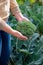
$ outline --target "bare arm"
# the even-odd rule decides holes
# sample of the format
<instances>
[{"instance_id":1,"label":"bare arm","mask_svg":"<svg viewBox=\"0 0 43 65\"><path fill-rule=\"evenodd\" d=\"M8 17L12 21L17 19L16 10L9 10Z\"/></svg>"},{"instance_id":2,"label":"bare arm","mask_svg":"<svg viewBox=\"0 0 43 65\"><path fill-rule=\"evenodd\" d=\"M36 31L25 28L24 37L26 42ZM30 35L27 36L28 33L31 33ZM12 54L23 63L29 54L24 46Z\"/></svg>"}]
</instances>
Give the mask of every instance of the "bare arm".
<instances>
[{"instance_id":1,"label":"bare arm","mask_svg":"<svg viewBox=\"0 0 43 65\"><path fill-rule=\"evenodd\" d=\"M10 0L10 8L13 15L14 16L15 16L18 21L24 21L22 20L29 21L27 17L26 19L25 15L24 17L22 13L16 0Z\"/></svg>"},{"instance_id":2,"label":"bare arm","mask_svg":"<svg viewBox=\"0 0 43 65\"><path fill-rule=\"evenodd\" d=\"M27 40L27 37L22 35L21 33L17 31L12 29L5 21L0 18L0 30L2 30L18 38L22 40Z\"/></svg>"},{"instance_id":3,"label":"bare arm","mask_svg":"<svg viewBox=\"0 0 43 65\"><path fill-rule=\"evenodd\" d=\"M17 20L20 20L22 15L21 11L20 11L18 3L17 4L16 0L11 0L10 3L10 8L13 15L14 16L15 16Z\"/></svg>"}]
</instances>

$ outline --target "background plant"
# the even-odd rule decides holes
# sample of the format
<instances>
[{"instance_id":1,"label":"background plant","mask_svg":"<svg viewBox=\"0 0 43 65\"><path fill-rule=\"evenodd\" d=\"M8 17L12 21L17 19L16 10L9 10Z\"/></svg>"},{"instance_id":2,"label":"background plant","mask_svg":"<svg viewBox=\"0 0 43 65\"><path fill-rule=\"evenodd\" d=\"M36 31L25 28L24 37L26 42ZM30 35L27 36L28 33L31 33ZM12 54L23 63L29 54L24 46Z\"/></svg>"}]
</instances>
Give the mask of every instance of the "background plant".
<instances>
[{"instance_id":1,"label":"background plant","mask_svg":"<svg viewBox=\"0 0 43 65\"><path fill-rule=\"evenodd\" d=\"M42 31L38 29L39 22L42 22L43 22L43 7L42 2L41 2L38 0L17 0L17 1L20 6L21 11L23 14L25 16L31 20L31 22L32 22L36 25L37 29L37 31L32 35L34 36L30 37L32 38L27 41L22 41L14 37L11 38L12 44L12 49L11 47L12 51L10 59L9 65L43 65L43 34L39 31ZM9 19L12 23L9 24L11 25L13 29L16 29L17 20L11 15L13 14L11 14ZM41 1L42 1L43 0L41 0ZM24 13L24 11L25 11L25 12ZM43 27L43 26L42 25L42 27ZM42 23L42 24L43 24L43 23Z\"/></svg>"}]
</instances>

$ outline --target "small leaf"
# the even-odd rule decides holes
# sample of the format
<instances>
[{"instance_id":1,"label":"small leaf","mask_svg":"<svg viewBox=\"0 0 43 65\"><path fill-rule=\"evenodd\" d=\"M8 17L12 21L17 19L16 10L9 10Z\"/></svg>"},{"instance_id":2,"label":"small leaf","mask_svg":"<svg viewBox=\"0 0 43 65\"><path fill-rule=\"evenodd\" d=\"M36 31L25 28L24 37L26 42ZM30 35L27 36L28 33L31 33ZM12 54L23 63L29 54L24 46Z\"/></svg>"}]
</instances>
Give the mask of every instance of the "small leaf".
<instances>
[{"instance_id":1,"label":"small leaf","mask_svg":"<svg viewBox=\"0 0 43 65\"><path fill-rule=\"evenodd\" d=\"M25 49L20 49L19 52L27 54L29 54L29 51Z\"/></svg>"}]
</instances>

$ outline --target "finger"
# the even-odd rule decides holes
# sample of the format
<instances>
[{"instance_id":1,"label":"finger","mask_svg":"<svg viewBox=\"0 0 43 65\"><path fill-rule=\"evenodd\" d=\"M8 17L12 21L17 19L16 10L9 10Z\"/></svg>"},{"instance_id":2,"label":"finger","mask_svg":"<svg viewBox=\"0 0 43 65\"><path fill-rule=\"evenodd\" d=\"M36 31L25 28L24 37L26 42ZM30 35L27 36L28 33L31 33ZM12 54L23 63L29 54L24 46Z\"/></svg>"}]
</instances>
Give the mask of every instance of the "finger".
<instances>
[{"instance_id":1,"label":"finger","mask_svg":"<svg viewBox=\"0 0 43 65\"><path fill-rule=\"evenodd\" d=\"M25 36L21 36L21 40L26 40L29 39Z\"/></svg>"},{"instance_id":2,"label":"finger","mask_svg":"<svg viewBox=\"0 0 43 65\"><path fill-rule=\"evenodd\" d=\"M26 21L30 21L28 18L24 17L25 22Z\"/></svg>"}]
</instances>

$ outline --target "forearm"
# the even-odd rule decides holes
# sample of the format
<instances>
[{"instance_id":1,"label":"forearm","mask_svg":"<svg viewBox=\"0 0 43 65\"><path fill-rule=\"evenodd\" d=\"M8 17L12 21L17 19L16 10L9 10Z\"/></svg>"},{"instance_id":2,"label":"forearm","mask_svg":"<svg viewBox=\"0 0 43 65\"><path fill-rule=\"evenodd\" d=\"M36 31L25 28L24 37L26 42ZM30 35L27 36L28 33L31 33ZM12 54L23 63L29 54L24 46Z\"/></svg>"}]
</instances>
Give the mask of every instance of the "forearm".
<instances>
[{"instance_id":1,"label":"forearm","mask_svg":"<svg viewBox=\"0 0 43 65\"><path fill-rule=\"evenodd\" d=\"M19 21L21 21L21 18L23 18L23 16L21 12L19 7L15 7L17 8L12 9L12 13L15 18Z\"/></svg>"},{"instance_id":2,"label":"forearm","mask_svg":"<svg viewBox=\"0 0 43 65\"><path fill-rule=\"evenodd\" d=\"M0 18L0 30L2 30L14 36L17 36L17 32L16 34L17 31L12 29L5 21Z\"/></svg>"},{"instance_id":3,"label":"forearm","mask_svg":"<svg viewBox=\"0 0 43 65\"><path fill-rule=\"evenodd\" d=\"M18 3L17 4L16 0L14 0L14 4L12 1L11 4L11 11L13 15L14 16L15 16L18 21L22 19L20 18L23 17L23 16L20 10ZM15 4L15 2L16 2L16 3ZM12 7L12 5L13 5L13 6Z\"/></svg>"}]
</instances>

